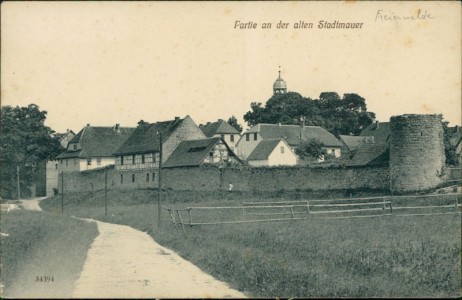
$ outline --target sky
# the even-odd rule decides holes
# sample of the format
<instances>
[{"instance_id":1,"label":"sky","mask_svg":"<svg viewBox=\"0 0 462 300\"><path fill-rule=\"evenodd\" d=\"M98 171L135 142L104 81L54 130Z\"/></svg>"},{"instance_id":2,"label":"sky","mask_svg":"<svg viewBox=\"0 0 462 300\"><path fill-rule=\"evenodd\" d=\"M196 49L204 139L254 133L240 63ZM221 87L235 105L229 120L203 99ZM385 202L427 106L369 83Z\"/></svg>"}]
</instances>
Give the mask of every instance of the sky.
<instances>
[{"instance_id":1,"label":"sky","mask_svg":"<svg viewBox=\"0 0 462 300\"><path fill-rule=\"evenodd\" d=\"M1 8L1 105L26 106L32 102L48 112L46 124L59 133L71 128L76 132L86 125L103 126L121 125L135 127L138 121L156 122L190 115L197 124L224 119L234 115L243 123L243 115L250 110L250 102L266 102L272 95L272 86L278 75L278 67L290 90L307 97L317 98L321 92L356 93L365 98L369 111L375 112L379 121L388 121L390 116L410 113L427 114L441 113L452 125L461 124L461 8L458 2L286 2L3 2ZM362 23L361 29L318 29L319 21ZM235 28L236 22L256 22L257 28ZM313 28L295 29L293 24L301 22L313 23ZM272 23L272 28L262 29L262 23ZM289 23L286 28L278 28L278 22Z\"/></svg>"}]
</instances>

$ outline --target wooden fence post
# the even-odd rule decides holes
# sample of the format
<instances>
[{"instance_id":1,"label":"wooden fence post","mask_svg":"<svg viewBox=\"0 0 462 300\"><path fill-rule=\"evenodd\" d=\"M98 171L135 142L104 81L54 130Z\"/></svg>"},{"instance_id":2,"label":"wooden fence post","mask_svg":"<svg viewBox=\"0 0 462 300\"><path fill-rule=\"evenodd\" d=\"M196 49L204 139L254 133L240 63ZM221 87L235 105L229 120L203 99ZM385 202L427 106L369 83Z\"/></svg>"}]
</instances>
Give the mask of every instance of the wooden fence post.
<instances>
[{"instance_id":1,"label":"wooden fence post","mask_svg":"<svg viewBox=\"0 0 462 300\"><path fill-rule=\"evenodd\" d=\"M105 201L105 216L107 216L107 182L108 178L107 169L107 165L105 168L105 195L104 193Z\"/></svg>"},{"instance_id":2,"label":"wooden fence post","mask_svg":"<svg viewBox=\"0 0 462 300\"><path fill-rule=\"evenodd\" d=\"M386 205L386 198L385 196L381 197L383 198L382 200L383 202L382 215L385 215Z\"/></svg>"},{"instance_id":3,"label":"wooden fence post","mask_svg":"<svg viewBox=\"0 0 462 300\"><path fill-rule=\"evenodd\" d=\"M61 205L62 215L64 212L64 171L62 171L62 183L61 187L62 191L61 196L61 203L62 201Z\"/></svg>"},{"instance_id":4,"label":"wooden fence post","mask_svg":"<svg viewBox=\"0 0 462 300\"><path fill-rule=\"evenodd\" d=\"M178 209L177 210L177 215L178 213L179 220L181 224L183 232L186 233L186 232L182 218L180 213Z\"/></svg>"},{"instance_id":5,"label":"wooden fence post","mask_svg":"<svg viewBox=\"0 0 462 300\"><path fill-rule=\"evenodd\" d=\"M191 227L192 225L192 211L191 213L192 208L190 208L188 209L190 224Z\"/></svg>"}]
</instances>

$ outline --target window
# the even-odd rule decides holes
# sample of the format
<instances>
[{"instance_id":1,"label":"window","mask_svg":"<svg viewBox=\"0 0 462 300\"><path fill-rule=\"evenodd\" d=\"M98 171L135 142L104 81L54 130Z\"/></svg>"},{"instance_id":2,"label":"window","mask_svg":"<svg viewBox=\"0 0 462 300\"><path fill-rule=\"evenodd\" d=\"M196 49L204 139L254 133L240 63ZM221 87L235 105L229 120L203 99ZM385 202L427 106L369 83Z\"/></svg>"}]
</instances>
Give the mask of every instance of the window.
<instances>
[{"instance_id":1,"label":"window","mask_svg":"<svg viewBox=\"0 0 462 300\"><path fill-rule=\"evenodd\" d=\"M146 182L150 182L149 181L150 174L148 173L146 173Z\"/></svg>"},{"instance_id":2,"label":"window","mask_svg":"<svg viewBox=\"0 0 462 300\"><path fill-rule=\"evenodd\" d=\"M123 184L123 174L121 174L120 177L120 183Z\"/></svg>"},{"instance_id":3,"label":"window","mask_svg":"<svg viewBox=\"0 0 462 300\"><path fill-rule=\"evenodd\" d=\"M145 154L142 154L141 157L141 163L144 164L145 162Z\"/></svg>"},{"instance_id":4,"label":"window","mask_svg":"<svg viewBox=\"0 0 462 300\"><path fill-rule=\"evenodd\" d=\"M233 142L234 142L234 136L232 133L230 136L230 141Z\"/></svg>"},{"instance_id":5,"label":"window","mask_svg":"<svg viewBox=\"0 0 462 300\"><path fill-rule=\"evenodd\" d=\"M74 165L77 165L77 159L74 159Z\"/></svg>"},{"instance_id":6,"label":"window","mask_svg":"<svg viewBox=\"0 0 462 300\"><path fill-rule=\"evenodd\" d=\"M285 149L284 150L284 146L281 146L280 148L281 154L283 154Z\"/></svg>"},{"instance_id":7,"label":"window","mask_svg":"<svg viewBox=\"0 0 462 300\"><path fill-rule=\"evenodd\" d=\"M97 165L101 165L101 158L97 158Z\"/></svg>"},{"instance_id":8,"label":"window","mask_svg":"<svg viewBox=\"0 0 462 300\"><path fill-rule=\"evenodd\" d=\"M93 159L89 158L87 160L87 165L91 166L90 165L92 164L92 160Z\"/></svg>"},{"instance_id":9,"label":"window","mask_svg":"<svg viewBox=\"0 0 462 300\"><path fill-rule=\"evenodd\" d=\"M153 163L156 163L157 157L157 153L153 153L152 156L153 156L152 161L153 159Z\"/></svg>"},{"instance_id":10,"label":"window","mask_svg":"<svg viewBox=\"0 0 462 300\"><path fill-rule=\"evenodd\" d=\"M124 158L122 155L120 158L120 164L123 165L124 165Z\"/></svg>"},{"instance_id":11,"label":"window","mask_svg":"<svg viewBox=\"0 0 462 300\"><path fill-rule=\"evenodd\" d=\"M73 149L76 150L77 150L77 144L73 144Z\"/></svg>"},{"instance_id":12,"label":"window","mask_svg":"<svg viewBox=\"0 0 462 300\"><path fill-rule=\"evenodd\" d=\"M257 139L257 135L259 134L255 133L254 134L254 141L258 140Z\"/></svg>"},{"instance_id":13,"label":"window","mask_svg":"<svg viewBox=\"0 0 462 300\"><path fill-rule=\"evenodd\" d=\"M60 160L60 164L63 164L63 160Z\"/></svg>"},{"instance_id":14,"label":"window","mask_svg":"<svg viewBox=\"0 0 462 300\"><path fill-rule=\"evenodd\" d=\"M188 152L199 152L203 151L208 147L192 147L188 149Z\"/></svg>"},{"instance_id":15,"label":"window","mask_svg":"<svg viewBox=\"0 0 462 300\"><path fill-rule=\"evenodd\" d=\"M68 159L66 159L66 166L68 166Z\"/></svg>"},{"instance_id":16,"label":"window","mask_svg":"<svg viewBox=\"0 0 462 300\"><path fill-rule=\"evenodd\" d=\"M135 182L135 174L132 174L132 182Z\"/></svg>"},{"instance_id":17,"label":"window","mask_svg":"<svg viewBox=\"0 0 462 300\"><path fill-rule=\"evenodd\" d=\"M132 164L133 164L137 163L135 161L135 157L136 157L134 153L132 156Z\"/></svg>"},{"instance_id":18,"label":"window","mask_svg":"<svg viewBox=\"0 0 462 300\"><path fill-rule=\"evenodd\" d=\"M58 169L58 164L55 164L55 169Z\"/></svg>"},{"instance_id":19,"label":"window","mask_svg":"<svg viewBox=\"0 0 462 300\"><path fill-rule=\"evenodd\" d=\"M249 141L250 139L250 134L248 133L246 133L246 141Z\"/></svg>"},{"instance_id":20,"label":"window","mask_svg":"<svg viewBox=\"0 0 462 300\"><path fill-rule=\"evenodd\" d=\"M154 181L155 177L155 173L152 173L152 181Z\"/></svg>"}]
</instances>

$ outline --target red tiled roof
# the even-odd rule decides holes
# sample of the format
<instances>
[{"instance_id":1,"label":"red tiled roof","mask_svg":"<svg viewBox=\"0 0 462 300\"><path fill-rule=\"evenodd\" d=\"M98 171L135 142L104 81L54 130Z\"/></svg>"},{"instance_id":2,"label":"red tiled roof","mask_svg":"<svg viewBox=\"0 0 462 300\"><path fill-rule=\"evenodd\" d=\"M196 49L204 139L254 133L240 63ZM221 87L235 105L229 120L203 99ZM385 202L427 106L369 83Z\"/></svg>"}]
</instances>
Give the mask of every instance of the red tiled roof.
<instances>
[{"instance_id":1,"label":"red tiled roof","mask_svg":"<svg viewBox=\"0 0 462 300\"><path fill-rule=\"evenodd\" d=\"M359 147L356 153L347 165L353 166L374 165L379 165L388 163L389 159L389 148L385 144L367 143L362 143Z\"/></svg>"},{"instance_id":2,"label":"red tiled roof","mask_svg":"<svg viewBox=\"0 0 462 300\"><path fill-rule=\"evenodd\" d=\"M204 125L199 125L200 129L202 130L207 137L212 137L216 134L239 134L239 131L238 131L227 122L223 120L218 120L218 121L210 123L208 123Z\"/></svg>"},{"instance_id":3,"label":"red tiled roof","mask_svg":"<svg viewBox=\"0 0 462 300\"><path fill-rule=\"evenodd\" d=\"M325 145L323 146L342 147L342 143L332 134L323 128L318 126L307 126L289 125L267 124L258 124L250 128L244 133L253 133L257 132L261 135L264 140L275 139L285 139L288 144L292 147L298 146L300 142L300 138L303 140L317 139Z\"/></svg>"},{"instance_id":4,"label":"red tiled roof","mask_svg":"<svg viewBox=\"0 0 462 300\"><path fill-rule=\"evenodd\" d=\"M183 121L185 119L176 119L174 120L165 121L161 122L140 124L131 135L114 153L115 156L130 154L135 154L153 152L159 152L159 133L162 133L162 139L164 143L168 138L174 131Z\"/></svg>"},{"instance_id":5,"label":"red tiled roof","mask_svg":"<svg viewBox=\"0 0 462 300\"><path fill-rule=\"evenodd\" d=\"M210 155L210 153L217 143L223 140L218 137L211 138L190 140L186 140L181 142L163 165L164 168L178 167L193 166L197 166L201 165L206 157ZM228 150L228 155L234 157L238 160L235 156L234 152L229 148L225 142L223 142Z\"/></svg>"},{"instance_id":6,"label":"red tiled roof","mask_svg":"<svg viewBox=\"0 0 462 300\"><path fill-rule=\"evenodd\" d=\"M274 139L270 140L262 140L255 148L248 157L247 159L248 161L261 160L268 160L269 155L272 153L275 148L283 139Z\"/></svg>"},{"instance_id":7,"label":"red tiled roof","mask_svg":"<svg viewBox=\"0 0 462 300\"><path fill-rule=\"evenodd\" d=\"M360 136L373 136L374 138L374 143L379 144L386 144L388 145L391 131L390 124L389 122L376 122L371 124L367 127L361 132Z\"/></svg>"},{"instance_id":8,"label":"red tiled roof","mask_svg":"<svg viewBox=\"0 0 462 300\"><path fill-rule=\"evenodd\" d=\"M62 153L57 157L58 159L67 158L77 158L100 157L110 157L117 148L125 142L130 135L134 132L135 128L121 127L117 129L114 127L100 127L86 126L76 135L72 139L69 143L78 143L82 146L80 150L68 150Z\"/></svg>"}]
</instances>

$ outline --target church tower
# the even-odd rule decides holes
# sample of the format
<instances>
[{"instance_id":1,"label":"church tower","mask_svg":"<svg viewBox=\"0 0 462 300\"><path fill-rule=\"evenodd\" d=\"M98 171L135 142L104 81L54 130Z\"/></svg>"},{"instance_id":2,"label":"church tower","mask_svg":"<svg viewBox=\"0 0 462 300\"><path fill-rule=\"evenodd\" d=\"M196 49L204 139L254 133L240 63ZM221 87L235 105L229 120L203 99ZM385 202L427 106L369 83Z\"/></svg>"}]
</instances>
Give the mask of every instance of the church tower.
<instances>
[{"instance_id":1,"label":"church tower","mask_svg":"<svg viewBox=\"0 0 462 300\"><path fill-rule=\"evenodd\" d=\"M278 79L274 82L273 87L273 95L279 94L283 94L287 93L287 86L285 81L281 78L281 74L280 67L279 68L279 75Z\"/></svg>"}]
</instances>

